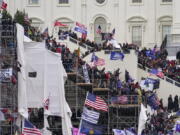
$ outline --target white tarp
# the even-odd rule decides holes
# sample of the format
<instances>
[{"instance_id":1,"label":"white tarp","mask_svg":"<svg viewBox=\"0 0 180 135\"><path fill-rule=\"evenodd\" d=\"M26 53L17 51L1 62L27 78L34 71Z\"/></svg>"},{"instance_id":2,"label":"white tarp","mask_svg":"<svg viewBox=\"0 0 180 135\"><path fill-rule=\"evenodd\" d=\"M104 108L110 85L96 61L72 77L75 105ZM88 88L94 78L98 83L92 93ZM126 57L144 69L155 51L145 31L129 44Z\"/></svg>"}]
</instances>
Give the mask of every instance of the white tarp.
<instances>
[{"instance_id":1,"label":"white tarp","mask_svg":"<svg viewBox=\"0 0 180 135\"><path fill-rule=\"evenodd\" d=\"M16 23L17 31L17 55L18 61L21 65L20 70L20 72L18 72L18 111L23 117L28 118L28 113L27 102L26 85L25 65L26 66L24 51L24 43L23 45L24 37L24 29L21 25L17 24Z\"/></svg>"},{"instance_id":2,"label":"white tarp","mask_svg":"<svg viewBox=\"0 0 180 135\"><path fill-rule=\"evenodd\" d=\"M24 42L32 42L32 40L28 37L24 35Z\"/></svg>"},{"instance_id":3,"label":"white tarp","mask_svg":"<svg viewBox=\"0 0 180 135\"><path fill-rule=\"evenodd\" d=\"M28 102L28 107L33 108L38 108L43 107L43 102L49 98L49 103L48 110L44 111L46 115L52 115L61 116L62 120L62 123L63 135L71 135L71 130L72 126L71 121L71 111L66 101L65 97L64 84L64 80L66 79L67 75L62 64L61 60L61 56L52 52L48 51L45 47L45 43L43 42L44 43L28 42L30 43L25 43L25 47L26 65L27 88ZM33 76L29 75L31 74L35 74Z\"/></svg>"},{"instance_id":4,"label":"white tarp","mask_svg":"<svg viewBox=\"0 0 180 135\"><path fill-rule=\"evenodd\" d=\"M5 119L4 113L1 111L0 112L0 121L4 121Z\"/></svg>"},{"instance_id":5,"label":"white tarp","mask_svg":"<svg viewBox=\"0 0 180 135\"><path fill-rule=\"evenodd\" d=\"M144 128L145 130L145 124L147 120L147 116L146 112L147 110L143 104L141 104L141 109L139 117L138 131L138 135L141 135L141 133L143 130Z\"/></svg>"}]
</instances>

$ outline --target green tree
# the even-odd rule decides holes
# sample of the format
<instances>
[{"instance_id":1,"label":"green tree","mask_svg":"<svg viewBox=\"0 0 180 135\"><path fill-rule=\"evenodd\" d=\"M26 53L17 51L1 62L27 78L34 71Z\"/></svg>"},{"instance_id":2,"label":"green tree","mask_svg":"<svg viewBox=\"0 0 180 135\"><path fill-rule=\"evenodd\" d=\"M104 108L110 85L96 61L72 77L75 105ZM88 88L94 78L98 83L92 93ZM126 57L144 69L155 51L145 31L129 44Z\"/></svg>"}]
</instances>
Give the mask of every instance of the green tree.
<instances>
[{"instance_id":1,"label":"green tree","mask_svg":"<svg viewBox=\"0 0 180 135\"><path fill-rule=\"evenodd\" d=\"M14 21L20 24L25 27L28 26L30 26L31 20L27 21L29 22L25 21L25 19L26 15L28 18L28 15L24 12L26 11L19 11L18 9L14 16Z\"/></svg>"},{"instance_id":2,"label":"green tree","mask_svg":"<svg viewBox=\"0 0 180 135\"><path fill-rule=\"evenodd\" d=\"M6 11L8 10L3 10L2 13L2 19L8 19L12 20L12 16L10 15L11 14Z\"/></svg>"}]
</instances>

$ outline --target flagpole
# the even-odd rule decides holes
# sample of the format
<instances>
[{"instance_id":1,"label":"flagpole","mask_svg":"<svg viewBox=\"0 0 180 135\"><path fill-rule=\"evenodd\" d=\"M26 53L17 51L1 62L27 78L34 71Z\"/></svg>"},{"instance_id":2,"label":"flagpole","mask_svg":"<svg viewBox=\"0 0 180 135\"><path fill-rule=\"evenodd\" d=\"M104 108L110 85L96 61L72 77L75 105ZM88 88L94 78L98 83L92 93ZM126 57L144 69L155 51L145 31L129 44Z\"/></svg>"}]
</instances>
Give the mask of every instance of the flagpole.
<instances>
[{"instance_id":1,"label":"flagpole","mask_svg":"<svg viewBox=\"0 0 180 135\"><path fill-rule=\"evenodd\" d=\"M24 119L22 122L22 116L20 114L21 120L21 133L23 134L24 121Z\"/></svg>"},{"instance_id":2,"label":"flagpole","mask_svg":"<svg viewBox=\"0 0 180 135\"><path fill-rule=\"evenodd\" d=\"M78 129L78 134L77 135L80 135L80 130L82 125L82 115L81 115L81 121L80 121L79 129ZM86 93L86 99L87 99L87 97L89 93L89 91ZM85 102L84 102L84 105L83 108L84 108L85 105ZM86 101L86 100L85 101Z\"/></svg>"},{"instance_id":3,"label":"flagpole","mask_svg":"<svg viewBox=\"0 0 180 135\"><path fill-rule=\"evenodd\" d=\"M54 25L52 32L52 35L54 39L54 31L55 27Z\"/></svg>"},{"instance_id":4,"label":"flagpole","mask_svg":"<svg viewBox=\"0 0 180 135\"><path fill-rule=\"evenodd\" d=\"M108 135L110 132L110 117L109 106L108 109ZM109 91L108 94L108 101L110 101L109 98Z\"/></svg>"}]
</instances>

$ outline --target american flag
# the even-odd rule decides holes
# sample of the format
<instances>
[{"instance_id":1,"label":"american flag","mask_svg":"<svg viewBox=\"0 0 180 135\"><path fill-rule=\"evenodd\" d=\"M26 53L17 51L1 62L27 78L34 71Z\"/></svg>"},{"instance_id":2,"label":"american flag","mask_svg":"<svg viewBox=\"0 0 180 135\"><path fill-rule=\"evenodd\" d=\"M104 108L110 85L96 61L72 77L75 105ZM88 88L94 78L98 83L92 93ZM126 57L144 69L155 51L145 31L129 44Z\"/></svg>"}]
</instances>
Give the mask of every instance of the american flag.
<instances>
[{"instance_id":1,"label":"american flag","mask_svg":"<svg viewBox=\"0 0 180 135\"><path fill-rule=\"evenodd\" d=\"M24 123L22 134L25 135L43 135L39 129L38 129L31 123L27 120L25 120Z\"/></svg>"},{"instance_id":2,"label":"american flag","mask_svg":"<svg viewBox=\"0 0 180 135\"><path fill-rule=\"evenodd\" d=\"M108 111L108 107L105 101L99 97L94 95L95 94L92 94L88 92L87 97L85 101L85 105L89 106L97 110L107 111L106 112Z\"/></svg>"},{"instance_id":3,"label":"american flag","mask_svg":"<svg viewBox=\"0 0 180 135\"><path fill-rule=\"evenodd\" d=\"M126 96L119 96L118 99L119 103L124 104L126 104L128 101L128 97Z\"/></svg>"},{"instance_id":4,"label":"american flag","mask_svg":"<svg viewBox=\"0 0 180 135\"><path fill-rule=\"evenodd\" d=\"M92 55L91 62L93 62L93 66L101 66L105 65L105 60L101 58L98 58L95 54L94 52Z\"/></svg>"},{"instance_id":5,"label":"american flag","mask_svg":"<svg viewBox=\"0 0 180 135\"><path fill-rule=\"evenodd\" d=\"M98 66L102 66L105 65L105 60L100 58L99 57L97 61L94 61L94 65Z\"/></svg>"},{"instance_id":6,"label":"american flag","mask_svg":"<svg viewBox=\"0 0 180 135\"><path fill-rule=\"evenodd\" d=\"M97 34L101 34L102 33L101 28L101 26L99 25L96 31Z\"/></svg>"}]
</instances>

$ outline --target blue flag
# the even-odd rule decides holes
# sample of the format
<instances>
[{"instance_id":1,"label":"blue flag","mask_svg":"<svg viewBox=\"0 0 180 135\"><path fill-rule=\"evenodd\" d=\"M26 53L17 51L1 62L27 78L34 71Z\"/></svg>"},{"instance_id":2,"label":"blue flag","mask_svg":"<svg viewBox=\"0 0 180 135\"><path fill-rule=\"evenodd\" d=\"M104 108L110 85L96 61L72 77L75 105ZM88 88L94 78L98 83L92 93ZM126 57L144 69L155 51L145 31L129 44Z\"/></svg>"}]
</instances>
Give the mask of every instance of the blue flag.
<instances>
[{"instance_id":1,"label":"blue flag","mask_svg":"<svg viewBox=\"0 0 180 135\"><path fill-rule=\"evenodd\" d=\"M102 135L103 133L103 127L98 125L92 124L89 123L83 120L82 121L80 129L80 133L88 134L97 135Z\"/></svg>"},{"instance_id":2,"label":"blue flag","mask_svg":"<svg viewBox=\"0 0 180 135\"><path fill-rule=\"evenodd\" d=\"M123 60L124 58L124 54L120 52L111 52L110 59L111 60Z\"/></svg>"},{"instance_id":3,"label":"blue flag","mask_svg":"<svg viewBox=\"0 0 180 135\"><path fill-rule=\"evenodd\" d=\"M98 57L96 56L94 52L93 53L91 58L91 62L93 62L98 61Z\"/></svg>"},{"instance_id":4,"label":"blue flag","mask_svg":"<svg viewBox=\"0 0 180 135\"><path fill-rule=\"evenodd\" d=\"M155 53L151 50L147 50L146 52L146 56L152 58L150 59L155 59L156 58Z\"/></svg>"},{"instance_id":5,"label":"blue flag","mask_svg":"<svg viewBox=\"0 0 180 135\"><path fill-rule=\"evenodd\" d=\"M180 132L180 124L176 124L176 130L174 131L179 132Z\"/></svg>"},{"instance_id":6,"label":"blue flag","mask_svg":"<svg viewBox=\"0 0 180 135\"><path fill-rule=\"evenodd\" d=\"M121 88L122 87L122 83L121 80L118 80L117 83L117 88Z\"/></svg>"},{"instance_id":7,"label":"blue flag","mask_svg":"<svg viewBox=\"0 0 180 135\"><path fill-rule=\"evenodd\" d=\"M160 104L159 100L158 100L156 95L154 94L152 94L152 95L148 97L148 103L151 107L152 108L155 110L157 110L158 109Z\"/></svg>"},{"instance_id":8,"label":"blue flag","mask_svg":"<svg viewBox=\"0 0 180 135\"><path fill-rule=\"evenodd\" d=\"M150 71L150 75L151 74L157 75L158 74L158 70L156 69L151 69Z\"/></svg>"},{"instance_id":9,"label":"blue flag","mask_svg":"<svg viewBox=\"0 0 180 135\"><path fill-rule=\"evenodd\" d=\"M127 135L137 135L136 130L133 128L129 128L125 130L126 134Z\"/></svg>"},{"instance_id":10,"label":"blue flag","mask_svg":"<svg viewBox=\"0 0 180 135\"><path fill-rule=\"evenodd\" d=\"M175 114L178 116L180 116L180 110Z\"/></svg>"},{"instance_id":11,"label":"blue flag","mask_svg":"<svg viewBox=\"0 0 180 135\"><path fill-rule=\"evenodd\" d=\"M79 27L75 27L74 30L83 34L87 34L87 31Z\"/></svg>"},{"instance_id":12,"label":"blue flag","mask_svg":"<svg viewBox=\"0 0 180 135\"><path fill-rule=\"evenodd\" d=\"M114 135L126 135L125 131L124 130L114 129L113 128Z\"/></svg>"}]
</instances>

